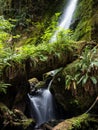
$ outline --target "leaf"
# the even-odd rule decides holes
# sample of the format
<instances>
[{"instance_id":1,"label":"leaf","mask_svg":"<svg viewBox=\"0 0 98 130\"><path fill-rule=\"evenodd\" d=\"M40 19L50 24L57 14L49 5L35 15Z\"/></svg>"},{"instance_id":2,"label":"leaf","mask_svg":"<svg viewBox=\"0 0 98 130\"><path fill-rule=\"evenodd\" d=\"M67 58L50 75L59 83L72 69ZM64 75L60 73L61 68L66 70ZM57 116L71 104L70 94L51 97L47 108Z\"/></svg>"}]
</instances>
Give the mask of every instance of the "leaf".
<instances>
[{"instance_id":1,"label":"leaf","mask_svg":"<svg viewBox=\"0 0 98 130\"><path fill-rule=\"evenodd\" d=\"M73 81L73 86L75 90L76 88L76 83L77 82Z\"/></svg>"},{"instance_id":2,"label":"leaf","mask_svg":"<svg viewBox=\"0 0 98 130\"><path fill-rule=\"evenodd\" d=\"M93 66L94 65L98 67L98 61L94 61L96 62L93 62Z\"/></svg>"},{"instance_id":3,"label":"leaf","mask_svg":"<svg viewBox=\"0 0 98 130\"><path fill-rule=\"evenodd\" d=\"M83 75L77 83L78 84L83 80L84 76Z\"/></svg>"},{"instance_id":4,"label":"leaf","mask_svg":"<svg viewBox=\"0 0 98 130\"><path fill-rule=\"evenodd\" d=\"M72 79L68 78L66 80L66 88L69 89L70 89L71 80Z\"/></svg>"},{"instance_id":5,"label":"leaf","mask_svg":"<svg viewBox=\"0 0 98 130\"><path fill-rule=\"evenodd\" d=\"M82 81L82 85L86 84L87 80L88 80L89 76L86 74L83 79Z\"/></svg>"},{"instance_id":6,"label":"leaf","mask_svg":"<svg viewBox=\"0 0 98 130\"><path fill-rule=\"evenodd\" d=\"M93 84L97 84L97 79L93 76L89 78L92 80Z\"/></svg>"}]
</instances>

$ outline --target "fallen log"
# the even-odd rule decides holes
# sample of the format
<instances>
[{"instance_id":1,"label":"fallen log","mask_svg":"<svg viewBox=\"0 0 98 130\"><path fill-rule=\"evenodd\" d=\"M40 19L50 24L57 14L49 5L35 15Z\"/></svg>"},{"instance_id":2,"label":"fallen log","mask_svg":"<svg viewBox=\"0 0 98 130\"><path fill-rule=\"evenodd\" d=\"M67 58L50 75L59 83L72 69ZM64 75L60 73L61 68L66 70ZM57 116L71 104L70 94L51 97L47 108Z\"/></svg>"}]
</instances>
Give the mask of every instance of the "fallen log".
<instances>
[{"instance_id":1,"label":"fallen log","mask_svg":"<svg viewBox=\"0 0 98 130\"><path fill-rule=\"evenodd\" d=\"M64 121L60 123L51 130L81 130L79 129L84 130L88 130L86 129L91 130L92 129L97 130L98 128L98 116L94 115L86 114L82 114L82 115L68 119L67 119Z\"/></svg>"},{"instance_id":2,"label":"fallen log","mask_svg":"<svg viewBox=\"0 0 98 130\"><path fill-rule=\"evenodd\" d=\"M74 46L73 44L70 50L67 46L60 48L60 45L59 48L54 48L54 51L50 53L48 52L43 52L44 50L42 51L41 49L41 53L43 53L43 56L48 58L46 58L43 60L39 58L39 55L34 58L30 57L32 56L27 57L19 62L19 63L15 61L11 60L9 62L10 66L7 65L3 70L3 79L7 82L13 83L17 84L17 79L24 80L29 79L33 77L35 77L39 79L42 75L43 74L50 71L61 67L65 67L68 64L75 60L85 47L87 44L87 46L89 45L94 46L97 44L92 42L88 42L82 41L84 42L74 43ZM56 52L58 53L55 53Z\"/></svg>"}]
</instances>

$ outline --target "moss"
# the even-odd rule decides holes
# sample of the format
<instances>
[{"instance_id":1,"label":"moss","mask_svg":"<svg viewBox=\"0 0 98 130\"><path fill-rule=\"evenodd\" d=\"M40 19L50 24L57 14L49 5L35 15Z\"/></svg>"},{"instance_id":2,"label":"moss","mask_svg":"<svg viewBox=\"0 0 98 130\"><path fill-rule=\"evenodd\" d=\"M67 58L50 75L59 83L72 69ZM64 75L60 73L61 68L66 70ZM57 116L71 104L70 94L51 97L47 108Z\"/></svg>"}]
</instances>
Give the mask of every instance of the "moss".
<instances>
[{"instance_id":1,"label":"moss","mask_svg":"<svg viewBox=\"0 0 98 130\"><path fill-rule=\"evenodd\" d=\"M73 21L78 21L77 24L74 34L74 38L77 40L87 40L87 41L91 40L91 33L92 27L91 29L92 25L92 7L93 1L91 0L87 1L89 0L81 0L78 4L77 8L76 9L75 14L73 19L75 20Z\"/></svg>"},{"instance_id":2,"label":"moss","mask_svg":"<svg viewBox=\"0 0 98 130\"><path fill-rule=\"evenodd\" d=\"M73 117L72 119L69 120L72 122L72 128L71 129L73 129L73 128L81 128L83 126L81 125L82 124L82 122L85 122L85 120L87 120L88 117L90 116L86 114L83 114L84 115L78 116L78 117ZM87 121L86 122L87 122Z\"/></svg>"},{"instance_id":3,"label":"moss","mask_svg":"<svg viewBox=\"0 0 98 130\"><path fill-rule=\"evenodd\" d=\"M95 117L92 117L88 114L82 114L82 115L68 119L63 122L59 124L55 127L54 128L53 130L58 130L56 129L63 130L81 130L79 129L84 130L89 129L90 130L96 128L96 123L97 125L98 121ZM91 125L92 124L94 125Z\"/></svg>"},{"instance_id":4,"label":"moss","mask_svg":"<svg viewBox=\"0 0 98 130\"><path fill-rule=\"evenodd\" d=\"M41 81L35 85L35 88L38 89L43 88L45 86L45 82L43 81Z\"/></svg>"},{"instance_id":5,"label":"moss","mask_svg":"<svg viewBox=\"0 0 98 130\"><path fill-rule=\"evenodd\" d=\"M25 130L27 128L28 128L29 125L33 123L31 122L35 123L35 121L31 119L26 119L28 120L22 120L21 122L24 129Z\"/></svg>"},{"instance_id":6,"label":"moss","mask_svg":"<svg viewBox=\"0 0 98 130\"><path fill-rule=\"evenodd\" d=\"M8 107L2 103L0 103L0 124L1 122L0 127L2 125L1 129L4 128L5 130L9 128L10 129L15 129L15 130L19 128L20 129L21 127L21 130L25 130L26 129L32 124L33 127L35 125L35 121L32 119L28 119L20 110L16 109L15 109L12 111L10 111ZM8 122L7 123L7 124L4 123Z\"/></svg>"}]
</instances>

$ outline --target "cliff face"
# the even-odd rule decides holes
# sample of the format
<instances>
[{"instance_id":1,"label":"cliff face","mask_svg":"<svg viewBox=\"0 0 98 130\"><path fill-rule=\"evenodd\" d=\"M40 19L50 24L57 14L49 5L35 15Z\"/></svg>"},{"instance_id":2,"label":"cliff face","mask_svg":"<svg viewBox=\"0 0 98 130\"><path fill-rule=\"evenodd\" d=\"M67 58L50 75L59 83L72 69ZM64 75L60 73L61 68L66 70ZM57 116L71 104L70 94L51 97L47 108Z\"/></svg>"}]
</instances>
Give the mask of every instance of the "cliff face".
<instances>
[{"instance_id":1,"label":"cliff face","mask_svg":"<svg viewBox=\"0 0 98 130\"><path fill-rule=\"evenodd\" d=\"M74 36L76 40L92 40L97 41L98 39L97 37L98 33L98 14L97 7L98 9L98 4L97 0L80 0L78 3L73 19L73 23L72 25L74 29L75 27Z\"/></svg>"},{"instance_id":2,"label":"cliff face","mask_svg":"<svg viewBox=\"0 0 98 130\"><path fill-rule=\"evenodd\" d=\"M92 28L91 30L92 22L92 8L93 10L92 5L93 1L91 0L87 1L89 0L80 0L78 3L75 13L74 17L73 18L75 25L76 28L75 29L74 36L76 40L91 40L91 32Z\"/></svg>"}]
</instances>

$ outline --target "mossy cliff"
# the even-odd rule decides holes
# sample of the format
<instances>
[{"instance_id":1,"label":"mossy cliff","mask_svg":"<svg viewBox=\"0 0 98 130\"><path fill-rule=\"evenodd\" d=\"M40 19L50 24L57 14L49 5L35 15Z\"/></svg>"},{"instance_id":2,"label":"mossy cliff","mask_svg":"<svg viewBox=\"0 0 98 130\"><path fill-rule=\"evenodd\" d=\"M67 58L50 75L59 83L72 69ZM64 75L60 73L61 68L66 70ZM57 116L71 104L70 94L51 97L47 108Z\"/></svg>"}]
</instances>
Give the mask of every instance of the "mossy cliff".
<instances>
[{"instance_id":1,"label":"mossy cliff","mask_svg":"<svg viewBox=\"0 0 98 130\"><path fill-rule=\"evenodd\" d=\"M74 15L72 23L72 27L75 31L74 32L74 38L77 40L87 40L87 41L91 40L98 41L97 34L98 36L98 12L97 10L98 6L98 2L95 0L96 1L92 0L82 0L78 1L78 4L76 9Z\"/></svg>"},{"instance_id":2,"label":"mossy cliff","mask_svg":"<svg viewBox=\"0 0 98 130\"><path fill-rule=\"evenodd\" d=\"M86 41L91 40L92 23L92 19L93 7L93 0L88 0L90 1L86 0L81 0L77 2L79 3L78 4L76 9L75 12L73 19L73 24L76 28L75 27L74 38L77 40L88 40Z\"/></svg>"}]
</instances>

